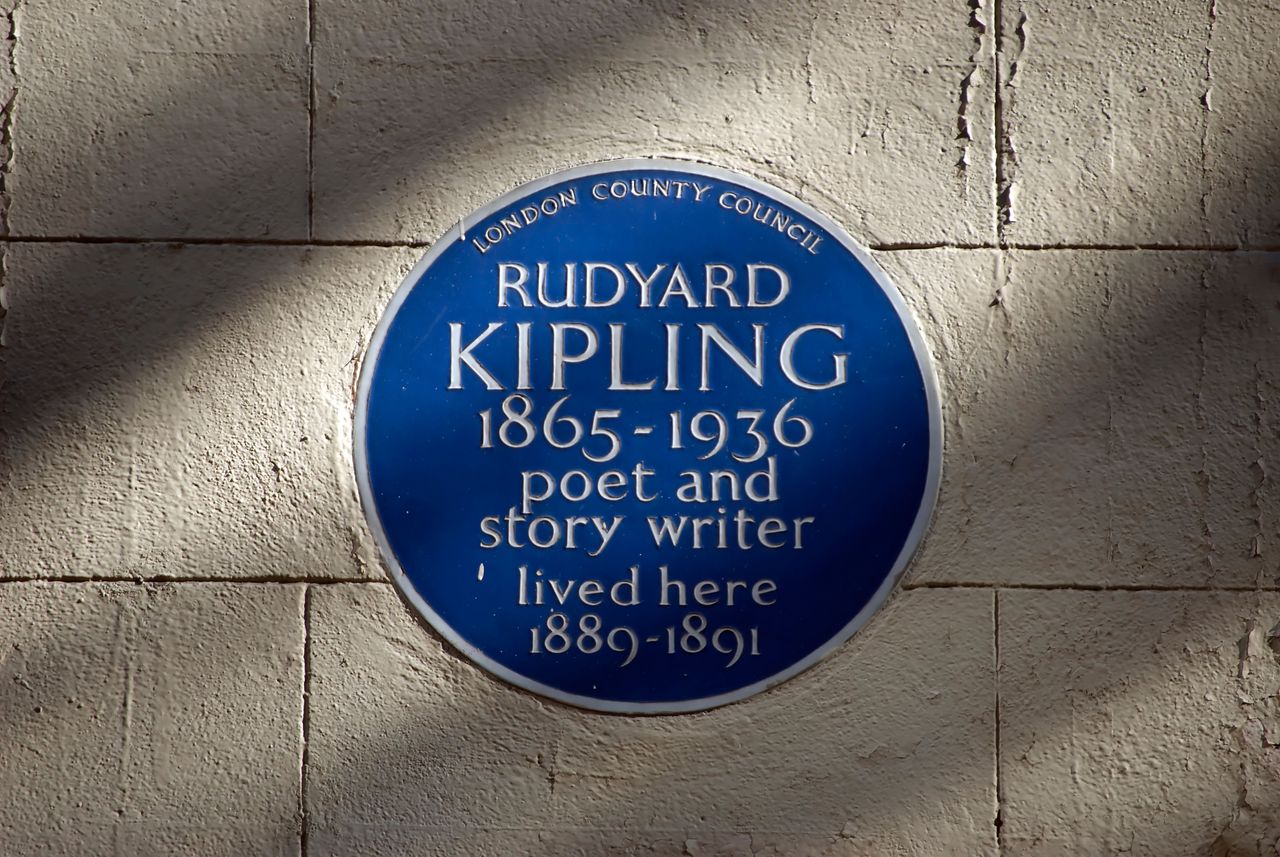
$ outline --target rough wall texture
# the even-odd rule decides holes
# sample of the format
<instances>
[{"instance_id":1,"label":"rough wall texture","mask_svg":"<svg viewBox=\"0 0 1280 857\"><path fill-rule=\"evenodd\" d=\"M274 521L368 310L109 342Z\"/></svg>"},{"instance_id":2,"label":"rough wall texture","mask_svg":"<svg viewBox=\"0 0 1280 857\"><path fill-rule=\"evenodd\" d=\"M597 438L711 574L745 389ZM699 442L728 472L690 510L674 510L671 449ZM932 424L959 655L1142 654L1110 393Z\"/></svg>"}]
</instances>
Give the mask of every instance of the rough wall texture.
<instances>
[{"instance_id":1,"label":"rough wall texture","mask_svg":"<svg viewBox=\"0 0 1280 857\"><path fill-rule=\"evenodd\" d=\"M1254 0L956 0L829 3L380 0L4 0L0 209L0 853L18 855L919 855L1280 856L1280 490L1280 6ZM824 209L874 250L920 318L943 380L948 436L942 497L931 534L904 588L866 630L817 667L772 692L708 714L646 719L586 714L520 693L478 672L412 619L386 580L357 503L351 469L352 379L377 314L426 243L475 207L520 182L583 161L644 154L693 157L753 173Z\"/></svg>"}]
</instances>

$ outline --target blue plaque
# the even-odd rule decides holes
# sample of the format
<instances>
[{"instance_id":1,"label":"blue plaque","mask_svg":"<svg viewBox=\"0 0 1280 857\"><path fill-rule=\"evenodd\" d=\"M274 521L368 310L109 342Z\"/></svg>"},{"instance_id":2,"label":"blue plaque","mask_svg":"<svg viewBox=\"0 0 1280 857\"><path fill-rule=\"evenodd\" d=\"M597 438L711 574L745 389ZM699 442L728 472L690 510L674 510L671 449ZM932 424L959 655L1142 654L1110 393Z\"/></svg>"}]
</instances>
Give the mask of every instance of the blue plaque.
<instances>
[{"instance_id":1,"label":"blue plaque","mask_svg":"<svg viewBox=\"0 0 1280 857\"><path fill-rule=\"evenodd\" d=\"M923 339L901 297L870 257L833 221L788 194L746 176L695 163L626 159L580 167L526 185L482 208L435 244L399 288L377 328L362 369L356 413L356 466L364 509L395 581L413 608L466 656L507 682L577 706L611 712L684 712L710 708L766 690L811 665L855 633L887 598L923 537L935 500L941 467L942 425L936 381Z\"/></svg>"}]
</instances>

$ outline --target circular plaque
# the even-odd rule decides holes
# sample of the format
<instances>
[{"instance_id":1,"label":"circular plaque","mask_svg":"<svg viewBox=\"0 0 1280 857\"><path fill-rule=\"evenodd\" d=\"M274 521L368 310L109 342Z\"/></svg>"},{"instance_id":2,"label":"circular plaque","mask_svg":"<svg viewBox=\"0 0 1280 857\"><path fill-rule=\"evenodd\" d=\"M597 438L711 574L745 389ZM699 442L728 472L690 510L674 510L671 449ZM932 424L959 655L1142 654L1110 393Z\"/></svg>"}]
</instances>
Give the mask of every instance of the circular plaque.
<instances>
[{"instance_id":1,"label":"circular plaque","mask_svg":"<svg viewBox=\"0 0 1280 857\"><path fill-rule=\"evenodd\" d=\"M866 252L831 220L788 194L746 176L696 163L645 159L600 163L565 171L520 187L473 214L435 244L399 288L377 327L362 369L356 412L355 461L363 505L394 580L414 609L466 656L507 682L577 706L611 712L656 713L700 710L748 697L799 673L851 636L886 599L922 539L935 501L941 466L942 425L936 381L924 341L900 295Z\"/></svg>"}]
</instances>

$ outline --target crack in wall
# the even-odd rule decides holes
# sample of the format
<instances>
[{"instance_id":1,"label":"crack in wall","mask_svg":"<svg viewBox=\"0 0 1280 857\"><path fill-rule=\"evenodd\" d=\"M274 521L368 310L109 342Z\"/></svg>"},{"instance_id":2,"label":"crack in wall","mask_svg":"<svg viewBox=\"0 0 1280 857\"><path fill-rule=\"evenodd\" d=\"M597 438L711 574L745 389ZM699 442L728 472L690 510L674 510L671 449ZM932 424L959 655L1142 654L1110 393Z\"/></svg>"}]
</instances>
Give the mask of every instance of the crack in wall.
<instances>
[{"instance_id":1,"label":"crack in wall","mask_svg":"<svg viewBox=\"0 0 1280 857\"><path fill-rule=\"evenodd\" d=\"M316 0L307 0L307 51L308 73L308 132L307 157L307 236L313 239L315 232L315 197L314 160L316 133L317 88L315 70L316 18Z\"/></svg>"},{"instance_id":2,"label":"crack in wall","mask_svg":"<svg viewBox=\"0 0 1280 857\"><path fill-rule=\"evenodd\" d=\"M0 349L7 347L7 326L6 322L9 309L9 298L7 288L9 273L8 265L9 259L9 249L7 245L0 245ZM3 387L4 379L3 373L0 371L0 387Z\"/></svg>"},{"instance_id":3,"label":"crack in wall","mask_svg":"<svg viewBox=\"0 0 1280 857\"><path fill-rule=\"evenodd\" d=\"M1202 112L1200 143L1201 167L1201 191L1200 204L1203 229L1207 234L1210 228L1209 211L1211 193L1210 180L1211 148L1209 144L1209 137L1211 129L1213 78L1213 44L1218 16L1217 0L1208 0L1208 16L1203 65L1204 73L1204 91L1201 98Z\"/></svg>"},{"instance_id":4,"label":"crack in wall","mask_svg":"<svg viewBox=\"0 0 1280 857\"><path fill-rule=\"evenodd\" d=\"M120 711L121 746L117 772L117 817L122 816L128 809L130 802L130 776L134 746L134 717L136 702L136 687L135 640L137 636L137 618L130 602L121 600L116 606L116 618L113 636L113 660L123 677L123 690Z\"/></svg>"},{"instance_id":5,"label":"crack in wall","mask_svg":"<svg viewBox=\"0 0 1280 857\"><path fill-rule=\"evenodd\" d=\"M1001 64L997 62L998 90L997 102L999 118L997 124L997 185L998 227L1000 240L1004 244L1006 237L1006 228L1017 221L1019 192L1017 177L1018 157L1014 122L1010 117L1016 104L1015 93L1024 58L1027 54L1029 42L1029 16L1025 9L1020 9L1019 20L1014 33L1017 40L1016 52L1007 58L1008 71L1005 75ZM1003 26L997 38L1001 43L998 48L1003 57Z\"/></svg>"},{"instance_id":6,"label":"crack in wall","mask_svg":"<svg viewBox=\"0 0 1280 857\"><path fill-rule=\"evenodd\" d=\"M1113 301L1112 278L1115 270L1108 264L1104 282L1099 323L1099 335L1105 349L1105 367L1109 381L1105 394L1105 413L1106 417L1104 465L1108 486L1105 497L1104 558L1108 568L1114 567L1119 551L1119 541L1116 535L1115 493L1111 488L1111 478L1115 471L1116 447L1115 413L1116 383L1116 363L1110 347L1111 339L1110 314Z\"/></svg>"},{"instance_id":7,"label":"crack in wall","mask_svg":"<svg viewBox=\"0 0 1280 857\"><path fill-rule=\"evenodd\" d=\"M312 639L311 630L311 615L312 591L309 585L304 588L302 605L303 645L303 670L301 694L300 752L298 777L299 799L298 806L299 854L303 857L308 857L309 845L308 781L307 774L309 766L310 709L312 665L311 652Z\"/></svg>"},{"instance_id":8,"label":"crack in wall","mask_svg":"<svg viewBox=\"0 0 1280 857\"><path fill-rule=\"evenodd\" d=\"M10 210L12 202L12 180L15 165L14 118L18 96L18 70L16 53L19 28L20 11L24 0L12 0L6 11L5 60L0 72L6 80L6 89L3 106L0 110L0 235L7 236L11 233ZM7 345L7 318L10 302L7 294L8 272L8 253L6 247L0 247L0 349ZM0 375L0 385L4 377Z\"/></svg>"},{"instance_id":9,"label":"crack in wall","mask_svg":"<svg viewBox=\"0 0 1280 857\"><path fill-rule=\"evenodd\" d=\"M956 167L966 179L966 192L968 188L967 175L974 135L971 113L974 105L974 90L981 85L982 79L981 69L986 56L986 47L988 43L988 23L983 16L985 0L969 0L968 27L974 30L974 48L969 57L968 71L961 80L957 116L956 138L960 143L960 156Z\"/></svg>"},{"instance_id":10,"label":"crack in wall","mask_svg":"<svg viewBox=\"0 0 1280 857\"><path fill-rule=\"evenodd\" d=\"M18 97L18 80L17 47L20 23L20 13L24 0L12 0L6 12L5 58L3 72L7 85L0 117L0 231L7 236L10 232L11 183L14 167L13 123Z\"/></svg>"},{"instance_id":11,"label":"crack in wall","mask_svg":"<svg viewBox=\"0 0 1280 857\"><path fill-rule=\"evenodd\" d=\"M1264 383L1262 363L1255 361L1254 368L1254 393L1255 405L1253 417L1253 440L1255 460L1251 468L1256 481L1250 493L1251 508L1254 514L1255 533L1250 548L1250 557L1259 559L1263 553L1263 539L1265 518L1263 498L1268 476L1266 468L1263 446L1264 429L1263 416L1266 402L1263 391ZM1258 583L1262 582L1264 569L1260 564L1258 571Z\"/></svg>"},{"instance_id":12,"label":"crack in wall","mask_svg":"<svg viewBox=\"0 0 1280 857\"><path fill-rule=\"evenodd\" d=\"M813 56L819 17L819 4L816 0L814 4L807 37L805 57L803 65L807 95L809 104L816 104L815 87L813 79Z\"/></svg>"},{"instance_id":13,"label":"crack in wall","mask_svg":"<svg viewBox=\"0 0 1280 857\"><path fill-rule=\"evenodd\" d=\"M14 119L18 93L18 73L16 52L19 29L19 13L23 0L8 0L6 12L7 29L4 44L6 59L0 62L0 73L5 79L5 92L3 106L0 110L0 236L7 237L11 231L9 215L12 197L12 178L15 164ZM9 316L11 304L9 289L10 269L10 248L7 242L0 245L0 391L5 387L7 368L3 355L10 342ZM0 480L12 480L13 472L8 433L4 411L0 409Z\"/></svg>"},{"instance_id":14,"label":"crack in wall","mask_svg":"<svg viewBox=\"0 0 1280 857\"><path fill-rule=\"evenodd\" d=\"M1012 285L1014 262L1013 257L1002 251L997 258L997 267L996 276L999 283L988 306L989 309L998 309L1001 322L1000 330L1004 341L1003 363L1007 366L1011 361L1013 347L1012 342L1013 326L1012 315L1007 305L1006 300ZM991 329L992 319L989 315L987 331Z\"/></svg>"},{"instance_id":15,"label":"crack in wall","mask_svg":"<svg viewBox=\"0 0 1280 857\"><path fill-rule=\"evenodd\" d=\"M549 792L549 798L554 800L560 777L562 773L558 766L558 757L560 749L559 739L557 739L546 754L538 751L531 761L544 772Z\"/></svg>"},{"instance_id":16,"label":"crack in wall","mask_svg":"<svg viewBox=\"0 0 1280 857\"><path fill-rule=\"evenodd\" d=\"M993 704L994 718L994 775L995 811L993 821L997 854L1004 854L1005 841L1003 829L1005 820L1004 815L1005 800L1001 758L1002 720L1000 672L1001 667L1000 600L1000 592L997 588L993 593L992 613L993 625L993 674L994 696Z\"/></svg>"},{"instance_id":17,"label":"crack in wall","mask_svg":"<svg viewBox=\"0 0 1280 857\"><path fill-rule=\"evenodd\" d=\"M1202 269L1200 280L1201 311L1198 338L1199 375L1194 396L1194 421L1200 441L1200 465L1197 477L1201 505L1200 510L1201 538L1205 567L1211 580L1216 572L1214 548L1214 534L1209 516L1209 511L1213 494L1212 474L1209 462L1209 449L1206 441L1209 435L1205 398L1208 374L1208 319L1210 302L1209 298L1210 290L1208 269Z\"/></svg>"}]
</instances>

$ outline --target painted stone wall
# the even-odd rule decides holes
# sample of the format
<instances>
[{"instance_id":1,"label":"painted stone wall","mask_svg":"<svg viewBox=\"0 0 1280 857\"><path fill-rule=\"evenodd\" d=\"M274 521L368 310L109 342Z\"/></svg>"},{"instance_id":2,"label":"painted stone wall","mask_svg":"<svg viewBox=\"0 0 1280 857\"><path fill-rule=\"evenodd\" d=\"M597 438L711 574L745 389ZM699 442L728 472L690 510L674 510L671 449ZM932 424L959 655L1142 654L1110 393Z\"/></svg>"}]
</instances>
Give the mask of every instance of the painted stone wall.
<instances>
[{"instance_id":1,"label":"painted stone wall","mask_svg":"<svg viewBox=\"0 0 1280 857\"><path fill-rule=\"evenodd\" d=\"M573 0L5 0L0 393L0 853L16 855L825 855L1097 855L1251 857L1280 854L1280 33L1280 6L1253 0L928 0L916 3ZM931 345L944 389L948 453L935 525L904 586L868 628L820 665L774 691L710 713L645 719L590 714L528 696L481 674L412 618L386 579L356 498L351 462L353 379L379 311L427 244L470 211L520 182L581 162L638 154L693 158L751 173L826 211L871 249L912 305Z\"/></svg>"}]
</instances>

